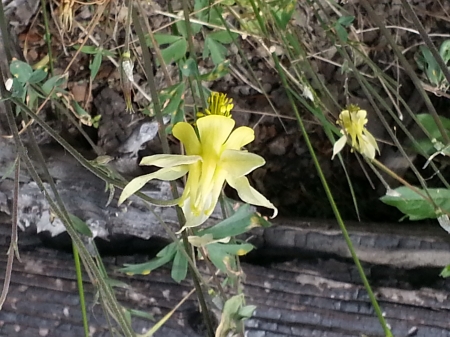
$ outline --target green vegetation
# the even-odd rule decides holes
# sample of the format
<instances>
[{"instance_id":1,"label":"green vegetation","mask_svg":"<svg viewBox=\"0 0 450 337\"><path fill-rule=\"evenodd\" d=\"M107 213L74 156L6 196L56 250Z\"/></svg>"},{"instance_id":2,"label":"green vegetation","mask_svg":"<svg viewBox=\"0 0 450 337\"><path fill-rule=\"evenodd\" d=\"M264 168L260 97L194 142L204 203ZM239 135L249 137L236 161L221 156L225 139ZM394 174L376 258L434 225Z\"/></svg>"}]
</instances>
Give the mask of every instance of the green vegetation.
<instances>
[{"instance_id":1,"label":"green vegetation","mask_svg":"<svg viewBox=\"0 0 450 337\"><path fill-rule=\"evenodd\" d=\"M79 123L97 128L101 116L96 116L70 92L67 84L79 80L80 73L70 65L83 59L89 70L86 76L87 90L92 96L92 86L98 81L106 81L99 73L111 63L120 73L121 87L130 112L155 117L161 125L165 116L170 117L170 122L160 135L165 159L170 160L168 137L177 136L174 127L185 121L196 127L194 134L199 134L197 118L211 107L211 83L236 74L272 107L272 114L281 120L285 117L266 90L247 53L258 50L260 62L278 77L278 84L286 95L289 109L297 124L299 134L308 149L332 211L337 220L385 335L392 335L358 259L320 161L308 123L320 124L321 137L328 140L329 160L333 153L342 168L341 180L346 182L355 214L359 216L360 204L348 165L359 165L380 179L387 192L380 201L398 208L409 220L438 219L441 226L450 233L450 186L440 172L441 160L450 154L450 121L439 113L426 90L446 97L450 81L450 40L440 40L439 51L433 46L439 43L427 35L407 1L402 1L403 10L412 18L421 39L414 53L415 63L408 60L368 1L361 1L360 6L385 43L384 48L395 62L397 69L426 104L418 112L408 105L393 71L387 71L372 55L358 27L360 23L351 11L335 2L310 0L305 4L295 1L228 0L213 2L202 0L182 0L177 8L149 9L143 3L130 0L116 6L113 2L92 2L87 5L72 1L65 2L58 10L59 17L45 25L48 47L54 41L63 41L62 50L47 51L36 67L16 59L9 59L12 88L8 91L2 88L1 96L7 103L11 134L16 137L20 161L29 166L34 179L44 189L42 180L52 180L39 176L18 136L32 119L83 164L105 181L111 200L115 189L124 189L131 184L133 189L124 199L140 189L148 181L154 178L173 181L187 174L195 175L200 165L211 159L189 151L190 142L184 142L188 159L176 167L180 174L168 173L169 164L151 162L163 171L160 176L148 176L136 185L111 174L95 161L86 161L38 115L48 101L60 122L76 125L85 137ZM271 224L245 204L236 209L230 200L221 195L223 220L209 228L202 226L204 220L185 227L198 207L209 217L212 201L200 192L194 193L188 179L191 196L203 201L203 206L187 207L185 194L180 202L176 187L171 203L146 199L154 204L179 205L180 232L168 232L173 241L149 261L138 265L126 265L121 271L127 274L144 274L151 278L153 269L170 264L172 278L179 283L189 276L194 280L195 291L204 315L208 336L227 336L228 332L243 333L245 319L250 317L255 307L247 304L240 281L242 274L238 258L252 250L253 246L238 237L254 227L267 227ZM132 315L150 318L147 313L122 308L115 298L114 286L122 286L107 277L100 261L87 251L81 237L93 237L83 220L67 213L53 185L54 199L48 197L56 215L63 221L74 244L76 261L79 256L109 317L120 325L122 335L139 336L131 328ZM243 201L258 200L252 204L275 208L269 201L265 202L251 190L240 179L263 162L243 167L240 175L227 175L227 182L238 191ZM394 146L411 168L412 181L408 181L378 160L387 146ZM344 87L334 91L317 69L320 62L340 68L334 75L344 77ZM365 124L375 122L383 127L386 137L375 141ZM412 152L426 161L427 175L438 177L429 183L423 170L408 158ZM224 313L218 327L214 327L207 312L212 304ZM198 271L197 262L201 257L213 273L219 273L223 279L213 276L208 279ZM161 25L153 28L148 18L149 14L158 15ZM420 136L413 136L406 121L411 121L421 131ZM369 108L357 106L355 91L368 103ZM225 180L215 177L216 192L221 191ZM81 10L92 13L89 21L77 17ZM310 23L320 38L308 36ZM155 330L169 318L173 310L155 325ZM105 33L100 41L96 29L99 25ZM441 276L450 276L450 266L446 266ZM157 81L155 73L164 74L162 84ZM391 178L397 188L391 188L386 176ZM237 152L251 140L232 150ZM323 51L310 46L316 42ZM49 9L42 5L42 16ZM82 294L81 272L78 283ZM9 76L4 76L1 82L6 83Z\"/></svg>"}]
</instances>

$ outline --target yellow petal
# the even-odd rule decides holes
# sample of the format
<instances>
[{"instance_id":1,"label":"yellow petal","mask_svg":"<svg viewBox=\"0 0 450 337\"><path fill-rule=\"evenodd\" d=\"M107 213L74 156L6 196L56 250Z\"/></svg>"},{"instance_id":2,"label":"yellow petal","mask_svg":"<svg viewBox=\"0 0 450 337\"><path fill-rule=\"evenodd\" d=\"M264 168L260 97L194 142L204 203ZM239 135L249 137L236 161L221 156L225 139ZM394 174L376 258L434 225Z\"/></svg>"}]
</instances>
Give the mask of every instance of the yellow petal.
<instances>
[{"instance_id":1,"label":"yellow petal","mask_svg":"<svg viewBox=\"0 0 450 337\"><path fill-rule=\"evenodd\" d=\"M191 125L185 122L178 122L173 128L172 132L174 136L182 142L185 148L187 155L199 155L201 150L200 142L195 131Z\"/></svg>"},{"instance_id":2,"label":"yellow petal","mask_svg":"<svg viewBox=\"0 0 450 337\"><path fill-rule=\"evenodd\" d=\"M227 181L229 185L237 191L239 196L244 202L255 205L266 207L274 210L272 218L276 216L278 212L277 208L268 200L260 193L250 185L248 180L244 175L243 177L235 178L231 177L227 177Z\"/></svg>"},{"instance_id":3,"label":"yellow petal","mask_svg":"<svg viewBox=\"0 0 450 337\"><path fill-rule=\"evenodd\" d=\"M219 154L222 148L222 146L228 138L236 122L233 119L218 115L210 115L205 117L198 119L197 124L201 145L203 152L201 155L205 158L206 155L214 156Z\"/></svg>"},{"instance_id":4,"label":"yellow petal","mask_svg":"<svg viewBox=\"0 0 450 337\"><path fill-rule=\"evenodd\" d=\"M190 197L189 197L184 200L184 201L181 206L184 214L185 216L186 222L182 229L176 233L178 234L187 228L195 227L199 226L205 222L209 217L211 215L212 211L209 214L204 212L203 211L199 212L196 210L191 209L191 204Z\"/></svg>"},{"instance_id":5,"label":"yellow petal","mask_svg":"<svg viewBox=\"0 0 450 337\"><path fill-rule=\"evenodd\" d=\"M175 155L163 154L154 155L145 157L141 159L140 165L151 165L161 167L170 167L182 165L187 165L192 164L198 161L201 161L201 157L197 155Z\"/></svg>"},{"instance_id":6,"label":"yellow petal","mask_svg":"<svg viewBox=\"0 0 450 337\"><path fill-rule=\"evenodd\" d=\"M248 173L265 164L265 160L261 156L251 153L239 150L232 150L228 149L223 152L221 157L220 164L221 168L227 171L228 174L234 177L240 177L248 174Z\"/></svg>"},{"instance_id":7,"label":"yellow petal","mask_svg":"<svg viewBox=\"0 0 450 337\"><path fill-rule=\"evenodd\" d=\"M201 237L197 236L188 236L188 240L193 246L198 247L206 246L207 244L220 242L218 243L227 243L229 242L231 238L230 237L226 237L221 239L216 239L215 241L212 234L205 234Z\"/></svg>"},{"instance_id":8,"label":"yellow petal","mask_svg":"<svg viewBox=\"0 0 450 337\"><path fill-rule=\"evenodd\" d=\"M213 242L214 239L212 234L206 234L202 236L188 236L188 240L190 244L196 247L201 247Z\"/></svg>"},{"instance_id":9,"label":"yellow petal","mask_svg":"<svg viewBox=\"0 0 450 337\"><path fill-rule=\"evenodd\" d=\"M335 142L333 149L333 153L332 158L333 160L335 156L336 155L343 149L346 144L347 140L347 138L344 134L339 140Z\"/></svg>"},{"instance_id":10,"label":"yellow petal","mask_svg":"<svg viewBox=\"0 0 450 337\"><path fill-rule=\"evenodd\" d=\"M358 110L356 114L356 118L359 120L361 120L365 122L366 124L367 122L367 118L366 120L367 115L367 111L365 110Z\"/></svg>"},{"instance_id":11,"label":"yellow petal","mask_svg":"<svg viewBox=\"0 0 450 337\"><path fill-rule=\"evenodd\" d=\"M379 154L380 152L380 151L378 147L376 139L373 136L369 131L365 131L364 134L367 138L367 141L376 149Z\"/></svg>"},{"instance_id":12,"label":"yellow petal","mask_svg":"<svg viewBox=\"0 0 450 337\"><path fill-rule=\"evenodd\" d=\"M232 149L239 150L239 149L253 141L255 137L254 134L254 130L248 127L239 127L231 133L231 134L226 142L224 146L225 149Z\"/></svg>"},{"instance_id":13,"label":"yellow petal","mask_svg":"<svg viewBox=\"0 0 450 337\"><path fill-rule=\"evenodd\" d=\"M375 152L377 148L374 146L372 141L370 137L366 134L367 135L362 135L362 141L360 145L360 150L362 154L371 159L374 159L375 157ZM373 136L371 135L369 136L372 136L373 139Z\"/></svg>"},{"instance_id":14,"label":"yellow petal","mask_svg":"<svg viewBox=\"0 0 450 337\"><path fill-rule=\"evenodd\" d=\"M118 203L119 205L132 195L137 191L141 189L146 183L154 179L165 180L170 181L175 180L185 175L188 171L188 165L179 166L167 168L163 168L155 172L145 175L137 177L132 180L126 185L121 194Z\"/></svg>"}]
</instances>

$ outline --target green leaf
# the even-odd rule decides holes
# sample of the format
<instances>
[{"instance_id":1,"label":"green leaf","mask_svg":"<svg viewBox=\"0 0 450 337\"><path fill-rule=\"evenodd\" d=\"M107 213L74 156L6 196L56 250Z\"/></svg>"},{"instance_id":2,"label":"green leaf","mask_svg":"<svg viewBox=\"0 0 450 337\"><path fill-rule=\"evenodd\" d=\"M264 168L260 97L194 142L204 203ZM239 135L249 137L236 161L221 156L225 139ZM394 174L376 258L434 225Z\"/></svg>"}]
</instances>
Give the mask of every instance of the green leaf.
<instances>
[{"instance_id":1,"label":"green leaf","mask_svg":"<svg viewBox=\"0 0 450 337\"><path fill-rule=\"evenodd\" d=\"M180 34L185 38L189 37L188 36L186 27L185 20L179 20L175 24ZM202 26L201 24L191 23L191 30L193 35L195 35L201 31Z\"/></svg>"},{"instance_id":2,"label":"green leaf","mask_svg":"<svg viewBox=\"0 0 450 337\"><path fill-rule=\"evenodd\" d=\"M235 321L237 318L238 313L244 303L244 298L243 294L239 294L230 298L225 302L219 325L217 328L215 336L218 337L223 337L227 336L228 332L236 325Z\"/></svg>"},{"instance_id":3,"label":"green leaf","mask_svg":"<svg viewBox=\"0 0 450 337\"><path fill-rule=\"evenodd\" d=\"M244 204L232 216L209 228L201 230L197 233L198 236L202 236L206 234L212 234L215 240L220 239L227 237L231 237L239 235L246 232L250 229L254 227L260 227L258 226L267 227L271 225L261 217L252 212L249 205Z\"/></svg>"},{"instance_id":4,"label":"green leaf","mask_svg":"<svg viewBox=\"0 0 450 337\"><path fill-rule=\"evenodd\" d=\"M152 271L169 262L173 259L177 251L177 247L178 243L174 242L164 248L157 254L156 258L144 263L138 264L126 264L124 268L120 269L120 271L129 274L127 275L142 274L147 275Z\"/></svg>"},{"instance_id":5,"label":"green leaf","mask_svg":"<svg viewBox=\"0 0 450 337\"><path fill-rule=\"evenodd\" d=\"M183 37L169 34L164 34L156 33L158 34L154 34L154 38L157 43L161 46L162 45L169 44L173 44L173 43L178 41L181 39L183 39ZM153 47L151 44L151 42L149 42L149 46Z\"/></svg>"},{"instance_id":6,"label":"green leaf","mask_svg":"<svg viewBox=\"0 0 450 337\"><path fill-rule=\"evenodd\" d=\"M212 243L205 246L205 248L212 263L220 270L225 273L229 272L228 271L229 267L234 268L234 256L239 256L244 255L251 251L254 248L253 245L247 243L243 244L230 244L216 243Z\"/></svg>"},{"instance_id":7,"label":"green leaf","mask_svg":"<svg viewBox=\"0 0 450 337\"><path fill-rule=\"evenodd\" d=\"M230 255L225 252L225 251L220 248L222 244L218 243L212 243L204 247L208 253L208 256L211 261L214 265L217 268L221 271L226 274L228 273L228 268L226 263L224 262L230 263L231 259Z\"/></svg>"},{"instance_id":8,"label":"green leaf","mask_svg":"<svg viewBox=\"0 0 450 337\"><path fill-rule=\"evenodd\" d=\"M72 101L72 105L76 114L76 116L80 121L83 124L87 126L92 126L92 120L91 115L80 106L78 102L74 101Z\"/></svg>"},{"instance_id":9,"label":"green leaf","mask_svg":"<svg viewBox=\"0 0 450 337\"><path fill-rule=\"evenodd\" d=\"M207 73L200 76L201 81L214 81L224 76L229 73L229 64L230 64L229 60L225 60L225 61L215 66L213 70L212 71Z\"/></svg>"},{"instance_id":10,"label":"green leaf","mask_svg":"<svg viewBox=\"0 0 450 337\"><path fill-rule=\"evenodd\" d=\"M32 67L28 64L22 61L17 60L13 60L10 65L10 70L11 74L20 82L23 83L27 83L32 75L33 71Z\"/></svg>"},{"instance_id":11,"label":"green leaf","mask_svg":"<svg viewBox=\"0 0 450 337\"><path fill-rule=\"evenodd\" d=\"M178 112L183 109L184 101L183 97L185 90L185 84L186 83L182 82L178 85L177 85L175 90L169 92L170 95L169 102L163 110L163 115L171 115L171 124L174 125L180 121L184 118L184 112L180 119Z\"/></svg>"},{"instance_id":12,"label":"green leaf","mask_svg":"<svg viewBox=\"0 0 450 337\"><path fill-rule=\"evenodd\" d=\"M243 318L248 318L252 317L253 313L256 309L257 307L254 305L248 305L241 308L240 309L238 313L238 315L242 317Z\"/></svg>"},{"instance_id":13,"label":"green leaf","mask_svg":"<svg viewBox=\"0 0 450 337\"><path fill-rule=\"evenodd\" d=\"M441 44L439 52L446 65L450 60L450 40L446 40Z\"/></svg>"},{"instance_id":14,"label":"green leaf","mask_svg":"<svg viewBox=\"0 0 450 337\"><path fill-rule=\"evenodd\" d=\"M337 21L339 24L345 27L349 27L352 24L355 19L355 17L353 16L341 16Z\"/></svg>"},{"instance_id":15,"label":"green leaf","mask_svg":"<svg viewBox=\"0 0 450 337\"><path fill-rule=\"evenodd\" d=\"M74 226L75 230L82 234L92 238L94 236L93 235L90 229L86 223L75 215L69 213L69 217L71 221L73 226Z\"/></svg>"},{"instance_id":16,"label":"green leaf","mask_svg":"<svg viewBox=\"0 0 450 337\"><path fill-rule=\"evenodd\" d=\"M89 68L91 71L91 75L90 73L91 80L95 80L94 79L97 75L101 65L103 57L103 55L100 51L99 53L95 54L94 59L93 58L92 63L89 64Z\"/></svg>"},{"instance_id":17,"label":"green leaf","mask_svg":"<svg viewBox=\"0 0 450 337\"><path fill-rule=\"evenodd\" d=\"M66 83L68 77L64 74L60 75L57 75L50 78L42 85L42 90L46 93L44 94L49 95L55 87L58 88L62 87L62 85ZM59 90L55 90L56 93Z\"/></svg>"},{"instance_id":18,"label":"green leaf","mask_svg":"<svg viewBox=\"0 0 450 337\"><path fill-rule=\"evenodd\" d=\"M162 57L165 63L168 64L179 60L185 56L186 55L187 47L187 42L185 38L181 37L179 37L176 41L172 43L166 48L161 50Z\"/></svg>"},{"instance_id":19,"label":"green leaf","mask_svg":"<svg viewBox=\"0 0 450 337\"><path fill-rule=\"evenodd\" d=\"M422 149L424 151L429 155L433 154L437 150L435 146L436 142L444 143L444 138L443 138L439 129L433 117L429 114L419 114L415 117L417 117L418 121L430 135L431 139L425 138L427 139L422 139L418 140L419 145ZM438 116L441 122L443 127L446 131L448 136L450 136L450 119L442 116ZM416 149L420 154L420 149ZM433 143L433 138L435 140Z\"/></svg>"},{"instance_id":20,"label":"green leaf","mask_svg":"<svg viewBox=\"0 0 450 337\"><path fill-rule=\"evenodd\" d=\"M334 27L335 30L337 35L338 35L339 39L343 41L343 42L347 42L348 38L348 34L345 28L341 25L337 23Z\"/></svg>"},{"instance_id":21,"label":"green leaf","mask_svg":"<svg viewBox=\"0 0 450 337\"><path fill-rule=\"evenodd\" d=\"M423 60L420 62L423 64L426 75L431 84L435 85L436 87L440 86L443 79L443 74L438 64L430 50L425 46L421 45L418 49L422 52Z\"/></svg>"},{"instance_id":22,"label":"green leaf","mask_svg":"<svg viewBox=\"0 0 450 337\"><path fill-rule=\"evenodd\" d=\"M450 214L450 190L444 189L428 189L427 191L439 209L435 209L431 203L423 198L417 193L409 188L405 187L399 187L387 195L380 198L381 201L397 208L408 217L412 220L434 219L446 212ZM422 194L426 196L425 191L419 189Z\"/></svg>"},{"instance_id":23,"label":"green leaf","mask_svg":"<svg viewBox=\"0 0 450 337\"><path fill-rule=\"evenodd\" d=\"M33 72L28 81L28 83L33 84L39 83L40 82L44 80L47 76L48 75L46 71L42 69L38 69Z\"/></svg>"},{"instance_id":24,"label":"green leaf","mask_svg":"<svg viewBox=\"0 0 450 337\"><path fill-rule=\"evenodd\" d=\"M208 37L214 40L223 44L229 44L231 43L238 38L239 35L236 33L234 33L226 31L216 31L218 32L213 32L209 34L208 33Z\"/></svg>"},{"instance_id":25,"label":"green leaf","mask_svg":"<svg viewBox=\"0 0 450 337\"><path fill-rule=\"evenodd\" d=\"M221 249L228 254L232 255L239 256L245 255L251 251L254 247L253 245L249 243L237 244L225 244L217 243L217 245L221 245Z\"/></svg>"},{"instance_id":26,"label":"green leaf","mask_svg":"<svg viewBox=\"0 0 450 337\"><path fill-rule=\"evenodd\" d=\"M213 39L208 35L205 40L205 45L203 53L202 58L205 59L210 55L211 55L212 60L215 65L222 63L225 59L225 57L227 53L227 48L220 43L216 41Z\"/></svg>"},{"instance_id":27,"label":"green leaf","mask_svg":"<svg viewBox=\"0 0 450 337\"><path fill-rule=\"evenodd\" d=\"M13 84L11 88L11 95L12 97L21 98L23 102L24 101L26 92L25 85L25 84L19 81L15 78L13 80Z\"/></svg>"},{"instance_id":28,"label":"green leaf","mask_svg":"<svg viewBox=\"0 0 450 337\"><path fill-rule=\"evenodd\" d=\"M169 115L174 116L177 112L180 107L184 104L183 96L185 89L185 82L180 82L168 88L162 90L159 95L159 100L164 107L162 112L164 116ZM149 107L153 110L153 104Z\"/></svg>"},{"instance_id":29,"label":"green leaf","mask_svg":"<svg viewBox=\"0 0 450 337\"><path fill-rule=\"evenodd\" d=\"M440 275L441 277L446 278L450 276L450 265L448 265L441 271Z\"/></svg>"},{"instance_id":30,"label":"green leaf","mask_svg":"<svg viewBox=\"0 0 450 337\"><path fill-rule=\"evenodd\" d=\"M99 50L99 48L95 46L89 46L83 45L85 46L81 47L81 52L82 52L86 54L97 54ZM80 49L80 45L73 45L74 49L78 50Z\"/></svg>"},{"instance_id":31,"label":"green leaf","mask_svg":"<svg viewBox=\"0 0 450 337\"><path fill-rule=\"evenodd\" d=\"M30 86L29 85L27 92L27 96L28 100L27 104L29 108L33 110L37 108L37 100L39 96L37 92Z\"/></svg>"},{"instance_id":32,"label":"green leaf","mask_svg":"<svg viewBox=\"0 0 450 337\"><path fill-rule=\"evenodd\" d=\"M271 9L270 11L279 29L284 30L286 30L287 26L290 21L295 10L295 7L296 1L288 1L284 4L280 4L281 7L277 9Z\"/></svg>"},{"instance_id":33,"label":"green leaf","mask_svg":"<svg viewBox=\"0 0 450 337\"><path fill-rule=\"evenodd\" d=\"M185 62L181 61L180 64L180 69L184 77L194 76L197 72L198 70L196 61L192 58L190 56Z\"/></svg>"},{"instance_id":34,"label":"green leaf","mask_svg":"<svg viewBox=\"0 0 450 337\"><path fill-rule=\"evenodd\" d=\"M172 278L177 282L179 283L186 278L188 266L188 261L185 255L182 250L184 248L180 247L179 247L174 258L171 274Z\"/></svg>"},{"instance_id":35,"label":"green leaf","mask_svg":"<svg viewBox=\"0 0 450 337\"><path fill-rule=\"evenodd\" d=\"M195 0L194 3L194 10L196 18L197 18L202 21L208 22L208 18L210 14L211 10L210 11L208 7L209 5L209 0Z\"/></svg>"}]
</instances>

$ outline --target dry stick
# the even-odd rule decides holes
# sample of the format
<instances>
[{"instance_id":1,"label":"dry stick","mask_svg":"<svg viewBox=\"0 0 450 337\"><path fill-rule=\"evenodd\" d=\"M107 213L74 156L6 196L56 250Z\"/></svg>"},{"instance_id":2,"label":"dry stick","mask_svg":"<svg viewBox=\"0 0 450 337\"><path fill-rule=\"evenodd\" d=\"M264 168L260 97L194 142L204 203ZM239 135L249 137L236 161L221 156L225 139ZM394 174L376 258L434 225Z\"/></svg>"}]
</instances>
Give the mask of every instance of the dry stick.
<instances>
[{"instance_id":1,"label":"dry stick","mask_svg":"<svg viewBox=\"0 0 450 337\"><path fill-rule=\"evenodd\" d=\"M148 31L149 37L154 48L155 53L157 58L160 63L161 67L166 79L168 86L172 86L173 82L163 58L161 51L155 39L153 30L151 28L148 22L148 20L143 20L146 22L144 22ZM144 10L140 1L137 1L137 5L139 8L139 10L143 12Z\"/></svg>"},{"instance_id":2,"label":"dry stick","mask_svg":"<svg viewBox=\"0 0 450 337\"><path fill-rule=\"evenodd\" d=\"M86 30L82 25L77 22L75 22L75 23L79 29L83 31L94 44L98 47L100 46L100 43L91 35ZM133 81L131 83L135 89L137 89L141 95L142 94L149 102L153 102L150 96L137 84ZM118 68L119 68L119 63L112 57L108 55L106 55L106 56L111 63Z\"/></svg>"},{"instance_id":3,"label":"dry stick","mask_svg":"<svg viewBox=\"0 0 450 337\"><path fill-rule=\"evenodd\" d=\"M375 13L370 2L366 0L362 0L361 3L375 24L379 27L380 31L384 36L395 53L409 76L422 97L429 111L437 125L440 132L444 139L446 144L450 144L450 139L442 124L436 111L430 99L427 95L421 84L421 82L417 75L414 71L412 67L400 51L395 42L388 31L385 27L379 16Z\"/></svg>"},{"instance_id":4,"label":"dry stick","mask_svg":"<svg viewBox=\"0 0 450 337\"><path fill-rule=\"evenodd\" d=\"M404 7L403 7L410 16L420 35L429 49L439 66L448 83L450 83L450 72L447 67L438 51L432 42L419 19L416 14L411 7L408 1L402 0Z\"/></svg>"}]
</instances>

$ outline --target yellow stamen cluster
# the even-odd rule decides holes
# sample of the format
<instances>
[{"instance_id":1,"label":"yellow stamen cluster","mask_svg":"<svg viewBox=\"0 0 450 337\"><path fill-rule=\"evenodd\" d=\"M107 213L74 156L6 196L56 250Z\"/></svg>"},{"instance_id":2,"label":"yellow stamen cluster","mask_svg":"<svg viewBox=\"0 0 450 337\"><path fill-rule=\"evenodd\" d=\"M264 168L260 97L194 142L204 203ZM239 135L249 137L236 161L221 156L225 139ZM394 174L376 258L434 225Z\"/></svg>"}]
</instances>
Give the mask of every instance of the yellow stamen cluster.
<instances>
[{"instance_id":1,"label":"yellow stamen cluster","mask_svg":"<svg viewBox=\"0 0 450 337\"><path fill-rule=\"evenodd\" d=\"M198 112L197 117L199 118L211 115L219 115L227 117L232 119L231 110L233 109L234 105L231 98L228 98L226 94L217 92L212 92L208 99L208 108L203 112Z\"/></svg>"}]
</instances>

